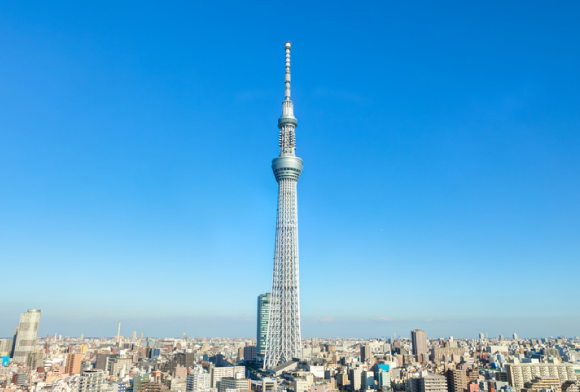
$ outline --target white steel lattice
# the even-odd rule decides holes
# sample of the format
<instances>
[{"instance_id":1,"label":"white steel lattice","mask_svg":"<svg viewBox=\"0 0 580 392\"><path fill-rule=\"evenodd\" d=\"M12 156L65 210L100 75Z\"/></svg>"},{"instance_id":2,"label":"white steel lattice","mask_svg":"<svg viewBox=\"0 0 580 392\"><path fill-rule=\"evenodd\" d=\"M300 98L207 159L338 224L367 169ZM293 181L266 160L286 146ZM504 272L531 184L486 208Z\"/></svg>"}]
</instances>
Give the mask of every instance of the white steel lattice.
<instances>
[{"instance_id":1,"label":"white steel lattice","mask_svg":"<svg viewBox=\"0 0 580 392\"><path fill-rule=\"evenodd\" d=\"M288 41L285 45L286 51L286 99L283 103L283 116L279 119L280 137L280 157L273 160L272 167L279 185L276 233L274 262L268 331L266 342L266 353L264 361L264 368L269 368L301 356L300 304L299 297L299 262L298 239L297 195L296 186L302 170L302 160L295 156L295 129L297 121L293 114L293 104L290 100L290 45Z\"/></svg>"}]
</instances>

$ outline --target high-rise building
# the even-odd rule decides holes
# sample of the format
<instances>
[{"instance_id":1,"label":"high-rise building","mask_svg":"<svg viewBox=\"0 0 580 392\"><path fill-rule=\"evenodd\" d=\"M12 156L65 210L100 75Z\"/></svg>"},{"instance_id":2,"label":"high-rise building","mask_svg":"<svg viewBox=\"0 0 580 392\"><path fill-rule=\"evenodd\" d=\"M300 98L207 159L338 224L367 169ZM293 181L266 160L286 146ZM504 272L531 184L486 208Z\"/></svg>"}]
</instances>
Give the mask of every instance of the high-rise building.
<instances>
[{"instance_id":1,"label":"high-rise building","mask_svg":"<svg viewBox=\"0 0 580 392\"><path fill-rule=\"evenodd\" d=\"M419 329L411 331L412 343L412 351L413 355L427 354L428 350L426 336L426 332Z\"/></svg>"},{"instance_id":2,"label":"high-rise building","mask_svg":"<svg viewBox=\"0 0 580 392\"><path fill-rule=\"evenodd\" d=\"M67 358L66 369L66 373L70 374L71 375L75 374L79 374L81 369L81 365L82 355L80 354L68 354Z\"/></svg>"},{"instance_id":3,"label":"high-rise building","mask_svg":"<svg viewBox=\"0 0 580 392\"><path fill-rule=\"evenodd\" d=\"M268 330L268 325L270 312L270 308L271 294L269 293L258 295L257 304L257 352L259 356L264 356L266 352L266 342Z\"/></svg>"},{"instance_id":4,"label":"high-rise building","mask_svg":"<svg viewBox=\"0 0 580 392\"><path fill-rule=\"evenodd\" d=\"M23 363L26 361L28 354L34 352L36 344L39 325L41 315L41 311L37 309L30 309L25 313L21 314L19 326L15 336L13 350L12 354L13 362L18 364Z\"/></svg>"},{"instance_id":5,"label":"high-rise building","mask_svg":"<svg viewBox=\"0 0 580 392\"><path fill-rule=\"evenodd\" d=\"M254 361L257 359L256 346L247 346L243 348L243 357L245 361Z\"/></svg>"},{"instance_id":6,"label":"high-rise building","mask_svg":"<svg viewBox=\"0 0 580 392\"><path fill-rule=\"evenodd\" d=\"M205 391L210 389L211 383L211 377L209 373L204 373L201 367L193 370L187 377L187 386L186 388L187 392L192 392Z\"/></svg>"},{"instance_id":7,"label":"high-rise building","mask_svg":"<svg viewBox=\"0 0 580 392\"><path fill-rule=\"evenodd\" d=\"M374 374L374 373L375 372L366 370L362 372L361 377L361 389L365 391L369 389L375 389Z\"/></svg>"},{"instance_id":8,"label":"high-rise building","mask_svg":"<svg viewBox=\"0 0 580 392\"><path fill-rule=\"evenodd\" d=\"M352 391L358 391L361 389L362 383L362 369L360 368L351 368L348 373L348 377Z\"/></svg>"},{"instance_id":9,"label":"high-rise building","mask_svg":"<svg viewBox=\"0 0 580 392\"><path fill-rule=\"evenodd\" d=\"M363 362L365 362L374 356L372 354L371 352L371 348L370 345L362 345L360 348L360 353L362 363Z\"/></svg>"},{"instance_id":10,"label":"high-rise building","mask_svg":"<svg viewBox=\"0 0 580 392\"><path fill-rule=\"evenodd\" d=\"M272 367L281 362L286 362L296 357L301 357L300 303L299 296L299 258L298 235L297 196L296 186L303 168L303 161L295 155L296 146L295 129L298 123L293 113L293 103L290 99L291 93L290 59L291 43L286 41L285 99L283 103L283 112L278 121L279 134L280 156L272 161L272 167L278 186L278 201L275 248L270 311L264 368Z\"/></svg>"},{"instance_id":11,"label":"high-rise building","mask_svg":"<svg viewBox=\"0 0 580 392\"><path fill-rule=\"evenodd\" d=\"M103 386L104 374L102 370L86 370L81 373L79 381L78 392L100 392L103 390Z\"/></svg>"},{"instance_id":12,"label":"high-rise building","mask_svg":"<svg viewBox=\"0 0 580 392\"><path fill-rule=\"evenodd\" d=\"M134 331L132 333L132 340L135 340L137 337L137 333L138 332Z\"/></svg>"},{"instance_id":13,"label":"high-rise building","mask_svg":"<svg viewBox=\"0 0 580 392\"><path fill-rule=\"evenodd\" d=\"M466 370L462 369L451 369L446 372L447 379L447 383L449 392L462 392L467 388L468 380Z\"/></svg>"},{"instance_id":14,"label":"high-rise building","mask_svg":"<svg viewBox=\"0 0 580 392\"><path fill-rule=\"evenodd\" d=\"M139 335L139 339L143 339L143 333L140 333Z\"/></svg>"}]
</instances>

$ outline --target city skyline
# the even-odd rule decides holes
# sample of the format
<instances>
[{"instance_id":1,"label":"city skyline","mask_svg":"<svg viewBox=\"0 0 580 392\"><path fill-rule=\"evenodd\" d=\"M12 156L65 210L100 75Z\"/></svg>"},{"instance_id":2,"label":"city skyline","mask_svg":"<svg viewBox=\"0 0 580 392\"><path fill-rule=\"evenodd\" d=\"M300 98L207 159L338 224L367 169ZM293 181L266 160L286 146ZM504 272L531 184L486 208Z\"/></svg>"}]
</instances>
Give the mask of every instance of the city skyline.
<instances>
[{"instance_id":1,"label":"city skyline","mask_svg":"<svg viewBox=\"0 0 580 392\"><path fill-rule=\"evenodd\" d=\"M300 183L302 336L390 336L421 328L428 336L475 336L480 332L531 337L579 334L580 318L573 301L577 290L565 278L580 273L580 170L579 55L572 49L580 36L574 17L580 6L570 1L550 6L518 1L512 3L376 4L337 7L299 2L291 9L265 2L256 15L233 3L228 7L175 3L176 12L136 3L113 6L14 3L0 5L0 32L6 61L0 63L0 214L0 257L6 276L27 275L25 291L19 279L8 280L0 304L0 336L11 336L19 315L29 309L43 310L39 334L114 336L117 323L147 335L254 336L256 328L256 296L270 291L276 192L268 165L277 150L274 144L281 89L279 58L280 43L288 40L301 47L293 57L295 76L301 83L293 89L300 121L298 155L309 163ZM302 26L288 31L278 27L280 13ZM221 14L218 25L204 16Z\"/></svg>"}]
</instances>

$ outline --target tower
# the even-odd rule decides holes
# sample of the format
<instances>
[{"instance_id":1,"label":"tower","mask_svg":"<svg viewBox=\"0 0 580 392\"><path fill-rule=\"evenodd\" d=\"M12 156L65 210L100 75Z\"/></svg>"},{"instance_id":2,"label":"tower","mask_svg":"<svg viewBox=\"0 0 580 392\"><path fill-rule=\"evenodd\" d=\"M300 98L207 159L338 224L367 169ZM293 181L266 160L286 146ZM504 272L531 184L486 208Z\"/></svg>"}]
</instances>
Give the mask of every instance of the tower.
<instances>
[{"instance_id":1,"label":"tower","mask_svg":"<svg viewBox=\"0 0 580 392\"><path fill-rule=\"evenodd\" d=\"M25 363L29 353L33 353L36 346L39 324L41 316L41 311L37 309L31 309L24 313L21 314L19 326L15 335L12 357L15 364Z\"/></svg>"},{"instance_id":2,"label":"tower","mask_svg":"<svg viewBox=\"0 0 580 392\"><path fill-rule=\"evenodd\" d=\"M426 332L419 329L411 331L412 345L412 351L413 355L418 355L427 353L428 351L426 336Z\"/></svg>"},{"instance_id":3,"label":"tower","mask_svg":"<svg viewBox=\"0 0 580 392\"><path fill-rule=\"evenodd\" d=\"M297 200L296 186L303 167L302 159L296 157L295 129L298 123L293 113L293 103L290 99L290 59L291 43L286 41L285 46L286 56L285 97L282 116L278 119L280 155L272 161L272 167L278 186L278 198L275 249L268 331L266 342L266 353L264 363L265 369L301 356L300 306L299 301L299 262L298 239Z\"/></svg>"}]
</instances>

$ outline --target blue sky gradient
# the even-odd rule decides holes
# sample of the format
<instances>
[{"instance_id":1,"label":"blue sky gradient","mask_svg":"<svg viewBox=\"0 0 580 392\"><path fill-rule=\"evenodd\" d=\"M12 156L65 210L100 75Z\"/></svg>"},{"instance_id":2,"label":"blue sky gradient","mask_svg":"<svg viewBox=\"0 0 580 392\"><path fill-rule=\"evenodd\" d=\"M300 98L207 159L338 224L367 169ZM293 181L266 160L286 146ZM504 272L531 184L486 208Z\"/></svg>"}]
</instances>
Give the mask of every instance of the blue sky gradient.
<instances>
[{"instance_id":1,"label":"blue sky gradient","mask_svg":"<svg viewBox=\"0 0 580 392\"><path fill-rule=\"evenodd\" d=\"M277 120L284 95L284 41L292 40L292 95L298 120L297 153L306 164L298 186L303 336L407 336L412 328L424 328L430 336L476 336L477 332L521 336L580 335L577 277L580 272L580 56L578 51L580 3L571 1L549 3L537 1L355 2L200 2L18 2L0 4L0 258L2 269L0 336L10 336L21 312L29 308L42 308L41 334L113 336L119 319L126 334L134 330L150 335L254 336L256 296L270 290L274 242L277 186L269 164L278 154Z\"/></svg>"}]
</instances>

